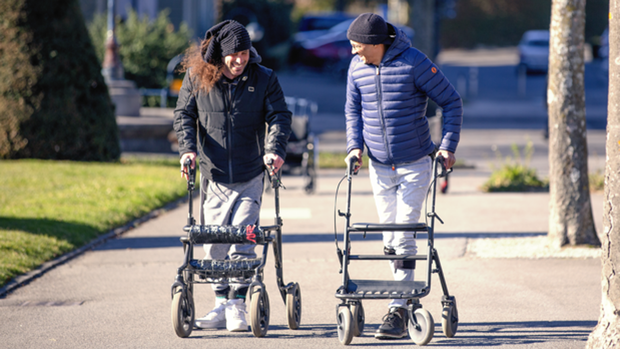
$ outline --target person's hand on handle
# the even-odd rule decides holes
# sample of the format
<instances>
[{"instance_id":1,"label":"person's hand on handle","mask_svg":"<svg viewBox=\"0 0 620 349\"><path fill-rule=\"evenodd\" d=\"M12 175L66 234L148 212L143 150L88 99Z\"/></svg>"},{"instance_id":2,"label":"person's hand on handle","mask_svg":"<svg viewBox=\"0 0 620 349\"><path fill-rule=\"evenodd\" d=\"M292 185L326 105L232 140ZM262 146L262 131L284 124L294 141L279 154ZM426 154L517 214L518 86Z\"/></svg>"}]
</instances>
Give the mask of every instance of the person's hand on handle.
<instances>
[{"instance_id":1,"label":"person's hand on handle","mask_svg":"<svg viewBox=\"0 0 620 349\"><path fill-rule=\"evenodd\" d=\"M345 164L346 162L347 166L350 164L351 158L355 157L356 159L357 157L357 164L353 169L353 173L357 173L362 166L363 165L362 154L362 150L360 149L352 149L349 153L345 159Z\"/></svg>"},{"instance_id":2,"label":"person's hand on handle","mask_svg":"<svg viewBox=\"0 0 620 349\"><path fill-rule=\"evenodd\" d=\"M271 153L267 154L265 154L263 158L264 162L268 169L271 176L275 175L281 168L284 163L284 161L279 155Z\"/></svg>"},{"instance_id":3,"label":"person's hand on handle","mask_svg":"<svg viewBox=\"0 0 620 349\"><path fill-rule=\"evenodd\" d=\"M188 175L188 174L185 170L185 165L184 165L187 159L191 159L191 166L190 164L191 169L195 169L195 165L196 165L195 161L197 154L193 152L189 152L183 154L180 160L181 166L181 171L182 177L186 179L187 180L189 180Z\"/></svg>"},{"instance_id":4,"label":"person's hand on handle","mask_svg":"<svg viewBox=\"0 0 620 349\"><path fill-rule=\"evenodd\" d=\"M448 170L455 164L456 160L455 154L446 150L439 150L437 156L440 156L444 158L444 164L446 168L446 170Z\"/></svg>"}]
</instances>

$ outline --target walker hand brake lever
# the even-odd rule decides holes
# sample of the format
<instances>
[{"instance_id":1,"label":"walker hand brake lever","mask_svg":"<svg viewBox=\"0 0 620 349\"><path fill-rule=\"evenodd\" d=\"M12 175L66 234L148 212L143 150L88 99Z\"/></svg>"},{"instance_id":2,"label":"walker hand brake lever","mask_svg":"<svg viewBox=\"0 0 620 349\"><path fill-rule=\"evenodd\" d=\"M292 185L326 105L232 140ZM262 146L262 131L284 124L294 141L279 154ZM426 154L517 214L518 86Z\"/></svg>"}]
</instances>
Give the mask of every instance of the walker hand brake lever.
<instances>
[{"instance_id":1,"label":"walker hand brake lever","mask_svg":"<svg viewBox=\"0 0 620 349\"><path fill-rule=\"evenodd\" d=\"M443 220L435 213L433 212L427 214L428 217L433 217L437 219L438 219L441 224L444 224Z\"/></svg>"}]
</instances>

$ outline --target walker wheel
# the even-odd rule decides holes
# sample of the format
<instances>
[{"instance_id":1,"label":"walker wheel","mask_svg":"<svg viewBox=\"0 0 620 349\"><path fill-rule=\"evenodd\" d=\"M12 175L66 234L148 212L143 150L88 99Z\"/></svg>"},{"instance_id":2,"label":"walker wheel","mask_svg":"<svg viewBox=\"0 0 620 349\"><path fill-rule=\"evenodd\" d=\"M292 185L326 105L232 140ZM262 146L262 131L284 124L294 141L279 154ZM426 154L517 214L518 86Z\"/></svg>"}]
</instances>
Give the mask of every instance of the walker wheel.
<instances>
[{"instance_id":1,"label":"walker wheel","mask_svg":"<svg viewBox=\"0 0 620 349\"><path fill-rule=\"evenodd\" d=\"M350 310L347 306L343 306L339 308L337 316L337 328L338 338L342 345L349 345L351 342L353 337L352 320L352 315Z\"/></svg>"},{"instance_id":2,"label":"walker wheel","mask_svg":"<svg viewBox=\"0 0 620 349\"><path fill-rule=\"evenodd\" d=\"M185 293L181 287L177 287L174 291L174 295L172 300L171 313L173 327L177 335L182 338L186 338L191 334L194 324L194 320L195 316L193 298L191 291L188 288Z\"/></svg>"},{"instance_id":3,"label":"walker wheel","mask_svg":"<svg viewBox=\"0 0 620 349\"><path fill-rule=\"evenodd\" d=\"M357 337L361 336L364 330L365 322L365 315L363 306L361 302L353 304L351 307L352 317L353 321L352 322L353 330L352 328L353 336Z\"/></svg>"},{"instance_id":4,"label":"walker wheel","mask_svg":"<svg viewBox=\"0 0 620 349\"><path fill-rule=\"evenodd\" d=\"M444 307L442 313L442 330L446 337L451 338L456 334L458 326L458 312L455 299L453 303Z\"/></svg>"},{"instance_id":5,"label":"walker wheel","mask_svg":"<svg viewBox=\"0 0 620 349\"><path fill-rule=\"evenodd\" d=\"M300 287L298 283L294 283L287 291L286 301L287 313L288 327L294 330L299 328L301 320L302 304Z\"/></svg>"},{"instance_id":6,"label":"walker wheel","mask_svg":"<svg viewBox=\"0 0 620 349\"><path fill-rule=\"evenodd\" d=\"M252 289L250 301L250 313L249 311L252 332L255 337L264 337L267 333L269 325L269 319L270 311L269 298L266 290L263 290L263 286L256 286Z\"/></svg>"},{"instance_id":7,"label":"walker wheel","mask_svg":"<svg viewBox=\"0 0 620 349\"><path fill-rule=\"evenodd\" d=\"M431 340L434 334L434 323L433 319L431 315L427 310L422 308L417 308L413 314L414 319L409 319L408 328L409 335L413 342L418 345L421 346L428 344Z\"/></svg>"}]
</instances>

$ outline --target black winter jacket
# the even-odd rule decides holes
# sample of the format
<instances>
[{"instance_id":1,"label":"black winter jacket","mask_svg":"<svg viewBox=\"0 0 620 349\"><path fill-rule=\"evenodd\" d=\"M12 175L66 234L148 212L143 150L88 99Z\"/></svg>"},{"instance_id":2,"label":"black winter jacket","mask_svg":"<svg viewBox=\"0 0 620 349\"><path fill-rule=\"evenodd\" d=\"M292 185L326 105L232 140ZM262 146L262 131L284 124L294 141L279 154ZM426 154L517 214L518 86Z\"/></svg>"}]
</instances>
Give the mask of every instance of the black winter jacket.
<instances>
[{"instance_id":1,"label":"black winter jacket","mask_svg":"<svg viewBox=\"0 0 620 349\"><path fill-rule=\"evenodd\" d=\"M201 174L210 180L221 183L235 183L248 181L257 176L264 170L263 155L267 153L274 153L285 159L286 147L291 130L291 113L287 107L282 89L273 71L258 64L262 59L252 48L249 62L244 72L236 79L237 85L233 88L224 76L218 81L208 93L194 88L191 76L191 69L185 76L174 113L174 127L179 143L179 151L181 155L188 152L195 152L199 154Z\"/></svg>"}]
</instances>

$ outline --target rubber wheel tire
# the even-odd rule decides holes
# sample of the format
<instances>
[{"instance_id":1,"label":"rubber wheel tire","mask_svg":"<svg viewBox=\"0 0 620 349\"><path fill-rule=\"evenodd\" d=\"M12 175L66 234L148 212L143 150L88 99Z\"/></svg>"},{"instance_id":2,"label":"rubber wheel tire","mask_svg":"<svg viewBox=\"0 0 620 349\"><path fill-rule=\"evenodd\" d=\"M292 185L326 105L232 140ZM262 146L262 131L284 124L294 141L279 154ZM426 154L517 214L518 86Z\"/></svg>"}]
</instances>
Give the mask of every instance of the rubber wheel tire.
<instances>
[{"instance_id":1,"label":"rubber wheel tire","mask_svg":"<svg viewBox=\"0 0 620 349\"><path fill-rule=\"evenodd\" d=\"M171 314L173 327L175 332L179 337L184 338L188 337L191 333L193 329L195 316L193 298L191 291L188 288L187 292L187 298L181 288L177 288L172 299Z\"/></svg>"},{"instance_id":2,"label":"rubber wheel tire","mask_svg":"<svg viewBox=\"0 0 620 349\"><path fill-rule=\"evenodd\" d=\"M352 333L353 331L353 336L357 337L361 336L364 330L365 322L365 315L363 306L361 302L351 305L352 318L353 322L352 321L353 328Z\"/></svg>"},{"instance_id":3,"label":"rubber wheel tire","mask_svg":"<svg viewBox=\"0 0 620 349\"><path fill-rule=\"evenodd\" d=\"M252 333L253 333L255 337L264 337L267 333L269 325L270 306L267 291L261 292L262 287L254 287L251 294L250 305L250 317Z\"/></svg>"},{"instance_id":4,"label":"rubber wheel tire","mask_svg":"<svg viewBox=\"0 0 620 349\"><path fill-rule=\"evenodd\" d=\"M431 315L427 310L422 308L417 308L413 314L416 319L410 319L408 323L408 329L409 335L413 342L418 345L421 346L425 345L429 343L433 337L434 333L434 323L433 319Z\"/></svg>"},{"instance_id":5,"label":"rubber wheel tire","mask_svg":"<svg viewBox=\"0 0 620 349\"><path fill-rule=\"evenodd\" d=\"M300 287L298 283L294 283L293 285L287 294L286 299L288 327L294 331L300 327L302 310L302 306L301 293Z\"/></svg>"},{"instance_id":6,"label":"rubber wheel tire","mask_svg":"<svg viewBox=\"0 0 620 349\"><path fill-rule=\"evenodd\" d=\"M351 342L353 337L352 324L352 316L351 312L349 308L344 306L340 307L337 316L337 328L338 338L341 344L345 345L349 345Z\"/></svg>"},{"instance_id":7,"label":"rubber wheel tire","mask_svg":"<svg viewBox=\"0 0 620 349\"><path fill-rule=\"evenodd\" d=\"M456 301L452 305L444 307L442 313L442 328L443 332L446 337L451 338L456 334L458 327L458 311L456 305Z\"/></svg>"}]
</instances>

